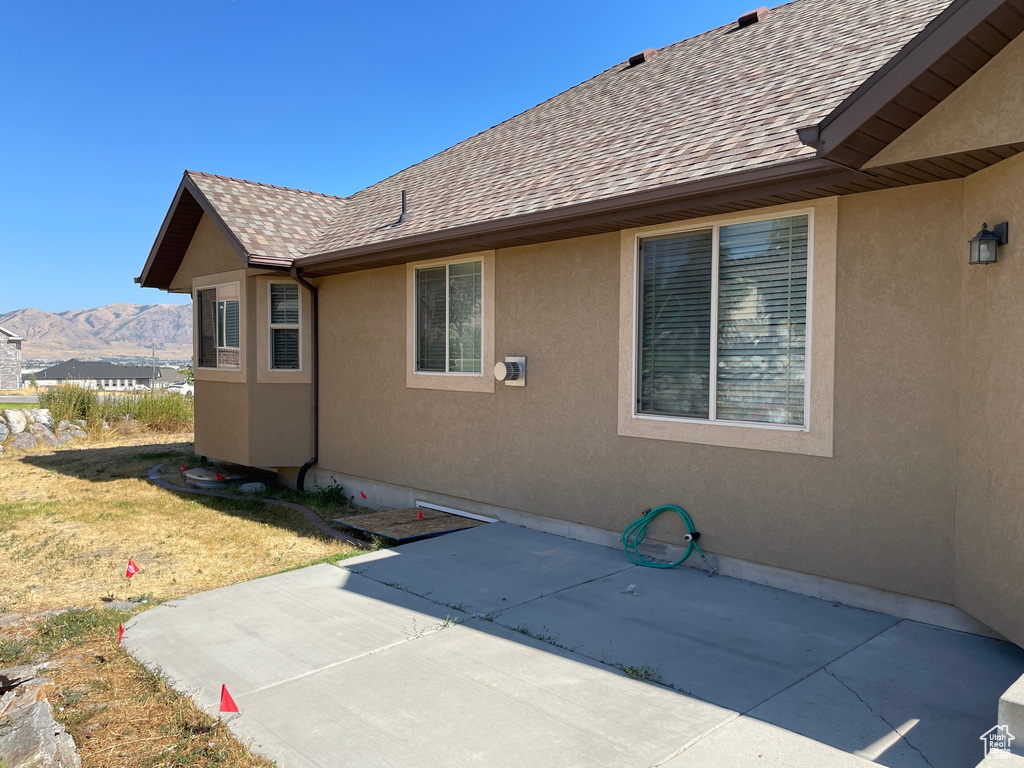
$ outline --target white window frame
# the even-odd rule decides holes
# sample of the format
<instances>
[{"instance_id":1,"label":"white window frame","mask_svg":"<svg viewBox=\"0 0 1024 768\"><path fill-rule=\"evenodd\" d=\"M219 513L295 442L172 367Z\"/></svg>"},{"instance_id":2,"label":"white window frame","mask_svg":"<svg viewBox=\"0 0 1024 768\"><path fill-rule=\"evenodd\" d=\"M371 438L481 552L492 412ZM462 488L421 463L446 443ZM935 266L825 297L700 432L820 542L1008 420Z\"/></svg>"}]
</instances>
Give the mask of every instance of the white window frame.
<instances>
[{"instance_id":1,"label":"white window frame","mask_svg":"<svg viewBox=\"0 0 1024 768\"><path fill-rule=\"evenodd\" d=\"M302 329L303 305L303 289L297 282L281 280L272 280L267 282L267 327L268 331L267 346L267 367L269 371L284 373L301 373L303 369L303 336ZM272 307L271 302L272 288L274 284L295 286L298 297L298 323L272 323ZM274 363L274 329L298 329L298 359L299 363L297 368L275 368Z\"/></svg>"},{"instance_id":2,"label":"white window frame","mask_svg":"<svg viewBox=\"0 0 1024 768\"><path fill-rule=\"evenodd\" d=\"M411 262L406 265L406 388L491 393L495 392L494 367L494 309L495 251L484 251L447 258ZM468 373L441 371L421 371L417 369L418 355L418 300L416 274L418 270L440 266L475 261L482 261L481 309L482 317L481 340L481 371L477 373ZM446 286L446 322L448 312Z\"/></svg>"},{"instance_id":3,"label":"white window frame","mask_svg":"<svg viewBox=\"0 0 1024 768\"><path fill-rule=\"evenodd\" d=\"M825 457L833 456L835 317L836 306L835 291L838 230L838 197L829 197L805 202L768 207L740 214L726 214L620 231L620 294L617 434L621 436ZM640 300L639 245L642 239L766 219L789 217L808 214L808 307L805 349L805 424L801 426L701 419L637 412L637 376L642 318L638 316ZM714 282L717 287L718 239L714 243ZM717 340L717 288L714 293L714 334ZM716 340L713 349L717 359Z\"/></svg>"},{"instance_id":4,"label":"white window frame","mask_svg":"<svg viewBox=\"0 0 1024 768\"><path fill-rule=\"evenodd\" d=\"M207 371L241 371L242 326L243 322L243 312L241 290L241 285L239 281L229 281L210 285L196 286L193 298L193 310L196 314L197 330L201 319L201 308L198 304L198 295L200 291L213 290L217 291L222 287L235 286L238 292L239 316L239 327L238 331L239 347L220 346L219 342L220 338L220 319L219 300L215 297L214 304L215 308L214 315L215 322L214 335L218 366L202 366L197 364L200 357L201 335L197 334L194 354L197 369ZM221 349L234 351L238 352L239 364L232 366L219 366L219 353Z\"/></svg>"},{"instance_id":5,"label":"white window frame","mask_svg":"<svg viewBox=\"0 0 1024 768\"><path fill-rule=\"evenodd\" d=\"M415 312L413 324L416 331L414 342L415 342L414 373L418 375L467 377L482 377L485 372L483 368L483 321L485 314L484 304L485 300L483 287L484 277L484 266L482 257L477 256L468 258L454 258L438 263L431 263L427 266L420 264L414 265L413 283ZM419 309L417 273L428 269L445 268L445 328L449 328L450 320L450 266L457 264L473 263L478 261L481 265L481 347L480 351L481 371L477 372L455 372L447 370L450 364L450 334L446 332L445 337L445 371L422 370L418 368L419 354Z\"/></svg>"},{"instance_id":6,"label":"white window frame","mask_svg":"<svg viewBox=\"0 0 1024 768\"><path fill-rule=\"evenodd\" d=\"M632 417L638 419L711 424L719 426L806 432L810 430L810 402L812 367L811 343L813 326L814 209L805 209L780 214L747 216L714 223L682 227L656 235L662 237L712 229L712 270L711 281L709 387L709 418L654 414L639 411L639 362L643 319L640 315L640 295L642 287L641 265L642 261L641 241L652 237L636 234L634 241L634 305L633 314L636 333L633 361ZM719 306L720 231L722 227L768 220L803 216L808 216L807 291L805 352L803 425L796 425L717 419L717 410Z\"/></svg>"}]
</instances>

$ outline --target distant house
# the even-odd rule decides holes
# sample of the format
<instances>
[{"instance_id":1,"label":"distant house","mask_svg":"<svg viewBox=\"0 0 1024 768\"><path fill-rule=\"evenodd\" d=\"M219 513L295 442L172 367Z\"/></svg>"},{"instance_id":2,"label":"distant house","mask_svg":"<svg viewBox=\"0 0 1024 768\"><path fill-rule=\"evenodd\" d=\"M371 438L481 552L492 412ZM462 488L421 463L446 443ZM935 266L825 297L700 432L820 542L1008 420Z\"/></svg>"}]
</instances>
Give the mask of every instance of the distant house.
<instances>
[{"instance_id":1,"label":"distant house","mask_svg":"<svg viewBox=\"0 0 1024 768\"><path fill-rule=\"evenodd\" d=\"M36 383L42 386L56 386L67 383L91 389L125 391L151 387L154 382L157 387L163 386L164 382L161 369L156 369L156 376L154 380L152 367L145 366L124 366L106 362L84 361L72 359L39 371L35 373Z\"/></svg>"},{"instance_id":2,"label":"distant house","mask_svg":"<svg viewBox=\"0 0 1024 768\"><path fill-rule=\"evenodd\" d=\"M9 389L19 389L21 385L22 359L21 348L22 338L0 326L0 390Z\"/></svg>"}]
</instances>

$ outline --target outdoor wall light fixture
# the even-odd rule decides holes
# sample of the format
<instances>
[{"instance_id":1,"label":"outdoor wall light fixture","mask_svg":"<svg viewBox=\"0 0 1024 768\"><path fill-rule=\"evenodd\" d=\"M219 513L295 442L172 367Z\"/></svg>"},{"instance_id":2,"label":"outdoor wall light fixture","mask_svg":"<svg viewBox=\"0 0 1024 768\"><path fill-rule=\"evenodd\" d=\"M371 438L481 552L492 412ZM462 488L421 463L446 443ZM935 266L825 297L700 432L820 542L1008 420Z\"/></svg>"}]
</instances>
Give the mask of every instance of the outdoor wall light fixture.
<instances>
[{"instance_id":1,"label":"outdoor wall light fixture","mask_svg":"<svg viewBox=\"0 0 1024 768\"><path fill-rule=\"evenodd\" d=\"M983 228L975 237L969 240L970 249L969 264L988 264L996 262L998 246L1006 244L1008 240L1008 221L997 225L990 231L987 227L987 223L983 223Z\"/></svg>"}]
</instances>

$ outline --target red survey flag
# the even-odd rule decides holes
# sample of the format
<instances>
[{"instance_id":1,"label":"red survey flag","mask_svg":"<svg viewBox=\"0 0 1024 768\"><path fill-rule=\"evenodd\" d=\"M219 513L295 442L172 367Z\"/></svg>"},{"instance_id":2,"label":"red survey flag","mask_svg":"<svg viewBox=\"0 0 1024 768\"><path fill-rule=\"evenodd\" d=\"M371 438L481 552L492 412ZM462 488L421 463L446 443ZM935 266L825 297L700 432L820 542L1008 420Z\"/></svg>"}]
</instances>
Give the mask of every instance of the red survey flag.
<instances>
[{"instance_id":1,"label":"red survey flag","mask_svg":"<svg viewBox=\"0 0 1024 768\"><path fill-rule=\"evenodd\" d=\"M124 630L123 623L119 624L118 637L118 644L121 644L124 636Z\"/></svg>"},{"instance_id":2,"label":"red survey flag","mask_svg":"<svg viewBox=\"0 0 1024 768\"><path fill-rule=\"evenodd\" d=\"M418 520L423 520L423 513L421 508L419 511L418 509Z\"/></svg>"},{"instance_id":3,"label":"red survey flag","mask_svg":"<svg viewBox=\"0 0 1024 768\"><path fill-rule=\"evenodd\" d=\"M186 466L183 464L182 464L179 471L179 474L182 474L186 472Z\"/></svg>"},{"instance_id":4,"label":"red survey flag","mask_svg":"<svg viewBox=\"0 0 1024 768\"><path fill-rule=\"evenodd\" d=\"M132 559L129 559L126 571L126 578L130 579L139 572L139 569Z\"/></svg>"},{"instance_id":5,"label":"red survey flag","mask_svg":"<svg viewBox=\"0 0 1024 768\"><path fill-rule=\"evenodd\" d=\"M220 703L220 713L238 713L239 711L237 706L227 689L225 685L222 684L222 689Z\"/></svg>"},{"instance_id":6,"label":"red survey flag","mask_svg":"<svg viewBox=\"0 0 1024 768\"><path fill-rule=\"evenodd\" d=\"M365 493L361 491L361 496L363 499L367 499L367 497Z\"/></svg>"},{"instance_id":7,"label":"red survey flag","mask_svg":"<svg viewBox=\"0 0 1024 768\"><path fill-rule=\"evenodd\" d=\"M224 480L228 479L218 472L215 472L215 476L218 481L226 481Z\"/></svg>"}]
</instances>

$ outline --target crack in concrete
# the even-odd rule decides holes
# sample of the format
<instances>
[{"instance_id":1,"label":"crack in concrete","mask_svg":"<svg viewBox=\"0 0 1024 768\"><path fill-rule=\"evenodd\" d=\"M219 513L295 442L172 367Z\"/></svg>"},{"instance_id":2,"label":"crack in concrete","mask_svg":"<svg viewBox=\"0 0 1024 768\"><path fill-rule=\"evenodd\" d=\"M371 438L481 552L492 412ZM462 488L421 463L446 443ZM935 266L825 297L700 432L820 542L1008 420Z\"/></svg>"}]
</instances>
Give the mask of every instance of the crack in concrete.
<instances>
[{"instance_id":1,"label":"crack in concrete","mask_svg":"<svg viewBox=\"0 0 1024 768\"><path fill-rule=\"evenodd\" d=\"M893 732L897 734L904 743L920 755L927 765L931 768L935 768L925 754L908 740L906 736L898 730L898 728L891 723L871 706L860 694L825 666L821 669L854 695L864 706Z\"/></svg>"}]
</instances>

